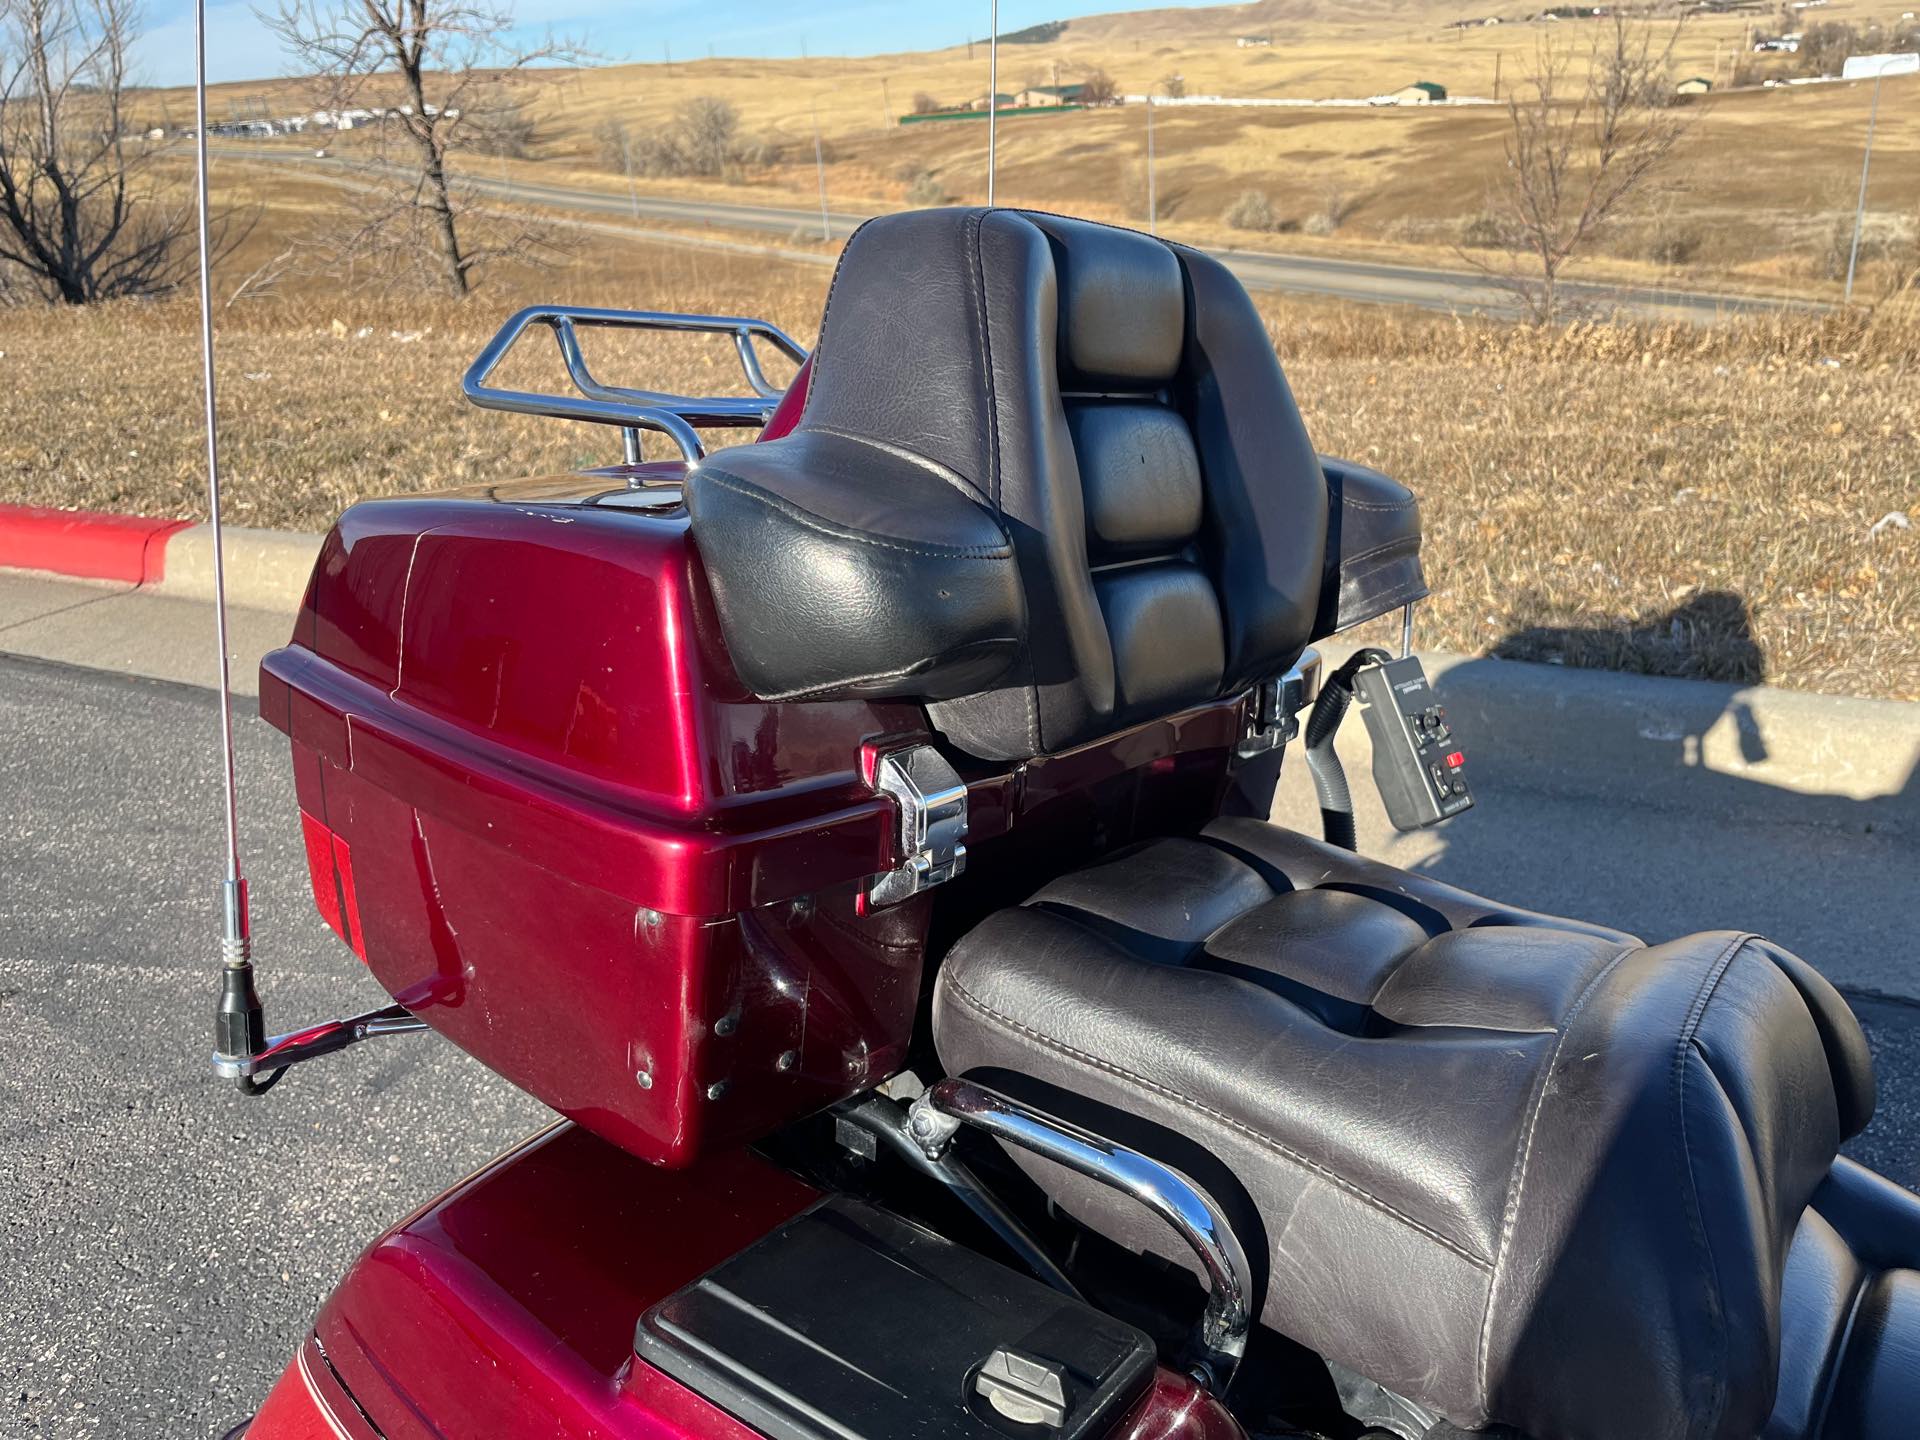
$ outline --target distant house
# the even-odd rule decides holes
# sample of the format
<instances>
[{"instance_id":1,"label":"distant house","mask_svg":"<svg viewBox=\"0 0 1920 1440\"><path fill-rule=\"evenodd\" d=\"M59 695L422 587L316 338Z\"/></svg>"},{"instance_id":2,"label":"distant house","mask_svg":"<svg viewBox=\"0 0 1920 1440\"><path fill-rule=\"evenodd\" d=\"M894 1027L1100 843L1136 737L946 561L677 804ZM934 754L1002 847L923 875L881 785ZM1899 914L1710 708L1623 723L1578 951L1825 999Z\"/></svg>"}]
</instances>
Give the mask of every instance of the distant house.
<instances>
[{"instance_id":1,"label":"distant house","mask_svg":"<svg viewBox=\"0 0 1920 1440\"><path fill-rule=\"evenodd\" d=\"M1676 93L1680 95L1691 95L1708 93L1712 88L1712 81L1706 77L1694 76L1680 81L1676 86Z\"/></svg>"},{"instance_id":2,"label":"distant house","mask_svg":"<svg viewBox=\"0 0 1920 1440\"><path fill-rule=\"evenodd\" d=\"M1435 82L1418 81L1386 94L1385 98L1402 105L1414 105L1434 103L1446 100L1447 94L1445 87Z\"/></svg>"},{"instance_id":3,"label":"distant house","mask_svg":"<svg viewBox=\"0 0 1920 1440\"><path fill-rule=\"evenodd\" d=\"M984 93L969 102L967 108L973 110L985 112L990 108L1011 108L1014 103L1014 96L1003 92L996 92L990 96Z\"/></svg>"},{"instance_id":4,"label":"distant house","mask_svg":"<svg viewBox=\"0 0 1920 1440\"><path fill-rule=\"evenodd\" d=\"M1074 84L1030 86L1016 93L1012 103L1021 107L1039 107L1083 104L1084 84Z\"/></svg>"},{"instance_id":5,"label":"distant house","mask_svg":"<svg viewBox=\"0 0 1920 1440\"><path fill-rule=\"evenodd\" d=\"M1272 36L1268 35L1244 35L1237 38L1236 47L1242 49L1251 48L1263 48L1272 46Z\"/></svg>"}]
</instances>

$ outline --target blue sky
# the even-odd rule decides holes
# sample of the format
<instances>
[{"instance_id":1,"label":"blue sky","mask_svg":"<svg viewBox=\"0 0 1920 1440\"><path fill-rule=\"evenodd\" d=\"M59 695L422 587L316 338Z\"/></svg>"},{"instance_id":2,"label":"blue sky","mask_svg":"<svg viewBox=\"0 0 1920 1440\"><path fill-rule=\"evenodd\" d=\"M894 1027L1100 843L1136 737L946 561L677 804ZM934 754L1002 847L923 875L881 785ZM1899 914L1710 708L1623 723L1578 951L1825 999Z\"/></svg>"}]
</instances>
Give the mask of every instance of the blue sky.
<instances>
[{"instance_id":1,"label":"blue sky","mask_svg":"<svg viewBox=\"0 0 1920 1440\"><path fill-rule=\"evenodd\" d=\"M705 57L710 46L720 55L788 57L809 54L867 54L936 48L988 33L988 0L966 0L953 4L909 3L903 0L669 0L506 0L530 34L549 28L582 41L610 59L658 60L669 45L675 58ZM212 80L236 80L284 75L290 69L272 34L255 17L252 4L210 0L208 11L208 67ZM193 9L190 0L148 0L147 27L137 52L141 80L165 86L192 82ZM1114 11L1193 6L1206 0L1001 0L1001 31L1005 32L1047 20Z\"/></svg>"}]
</instances>

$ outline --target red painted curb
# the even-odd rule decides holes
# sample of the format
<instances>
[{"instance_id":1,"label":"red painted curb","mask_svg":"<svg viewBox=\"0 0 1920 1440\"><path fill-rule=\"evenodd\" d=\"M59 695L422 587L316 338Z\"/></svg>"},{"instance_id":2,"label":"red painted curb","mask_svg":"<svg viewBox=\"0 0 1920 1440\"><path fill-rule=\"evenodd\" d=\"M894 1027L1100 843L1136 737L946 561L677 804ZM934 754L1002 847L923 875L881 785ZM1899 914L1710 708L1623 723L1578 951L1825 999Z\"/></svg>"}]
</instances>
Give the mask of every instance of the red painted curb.
<instances>
[{"instance_id":1,"label":"red painted curb","mask_svg":"<svg viewBox=\"0 0 1920 1440\"><path fill-rule=\"evenodd\" d=\"M46 507L0 504L0 566L41 570L77 577L120 581L138 585L155 583L163 577L167 537L192 523L185 520L62 510Z\"/></svg>"}]
</instances>

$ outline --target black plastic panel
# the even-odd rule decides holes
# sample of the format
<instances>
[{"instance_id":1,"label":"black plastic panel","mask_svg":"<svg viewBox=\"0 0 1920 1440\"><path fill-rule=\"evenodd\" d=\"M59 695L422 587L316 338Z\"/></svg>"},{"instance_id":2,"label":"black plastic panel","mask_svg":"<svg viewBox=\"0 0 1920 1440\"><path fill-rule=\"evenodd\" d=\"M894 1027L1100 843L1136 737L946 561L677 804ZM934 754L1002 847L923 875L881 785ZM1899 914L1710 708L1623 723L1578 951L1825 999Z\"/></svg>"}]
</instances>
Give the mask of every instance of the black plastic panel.
<instances>
[{"instance_id":1,"label":"black plastic panel","mask_svg":"<svg viewBox=\"0 0 1920 1440\"><path fill-rule=\"evenodd\" d=\"M1145 1389L1155 1363L1152 1345L1142 1332L1004 1266L862 1202L837 1196L808 1211L651 1309L639 1322L637 1355L775 1440L988 1440L1001 1436L1070 1440L1103 1434ZM978 1369L998 1347L1064 1372L1064 1419L1056 1426L1016 1423L999 1414L975 1392Z\"/></svg>"}]
</instances>

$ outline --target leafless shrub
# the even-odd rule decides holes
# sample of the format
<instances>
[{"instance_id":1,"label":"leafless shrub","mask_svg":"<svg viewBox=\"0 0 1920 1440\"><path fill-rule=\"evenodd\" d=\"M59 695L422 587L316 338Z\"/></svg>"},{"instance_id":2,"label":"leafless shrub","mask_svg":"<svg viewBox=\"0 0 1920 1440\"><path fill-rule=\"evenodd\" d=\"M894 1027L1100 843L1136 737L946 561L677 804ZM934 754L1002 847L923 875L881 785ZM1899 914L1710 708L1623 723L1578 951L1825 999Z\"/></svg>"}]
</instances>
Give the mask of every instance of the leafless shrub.
<instances>
[{"instance_id":1,"label":"leafless shrub","mask_svg":"<svg viewBox=\"0 0 1920 1440\"><path fill-rule=\"evenodd\" d=\"M922 169L913 176L906 189L905 197L909 203L918 206L936 206L942 204L949 198L947 190L929 170Z\"/></svg>"},{"instance_id":2,"label":"leafless shrub","mask_svg":"<svg viewBox=\"0 0 1920 1440\"><path fill-rule=\"evenodd\" d=\"M743 168L760 168L779 160L779 143L769 136L740 136L738 112L730 102L715 96L698 96L680 105L671 124L645 135L630 134L619 121L604 121L598 132L603 153L619 149L618 163L639 175L667 178L707 177L738 178Z\"/></svg>"},{"instance_id":3,"label":"leafless shrub","mask_svg":"<svg viewBox=\"0 0 1920 1440\"><path fill-rule=\"evenodd\" d=\"M476 109L468 118L470 147L476 154L509 159L528 159L532 157L537 131L536 122L519 97L505 97L483 109Z\"/></svg>"},{"instance_id":4,"label":"leafless shrub","mask_svg":"<svg viewBox=\"0 0 1920 1440\"><path fill-rule=\"evenodd\" d=\"M738 165L750 169L765 169L779 162L783 153L783 147L777 138L764 132L742 137L735 145L733 158Z\"/></svg>"},{"instance_id":5,"label":"leafless shrub","mask_svg":"<svg viewBox=\"0 0 1920 1440\"><path fill-rule=\"evenodd\" d=\"M300 247L289 245L260 263L229 290L224 306L230 308L242 301L261 299L275 292L282 281L296 270L301 254Z\"/></svg>"},{"instance_id":6,"label":"leafless shrub","mask_svg":"<svg viewBox=\"0 0 1920 1440\"><path fill-rule=\"evenodd\" d=\"M1670 106L1669 69L1680 25L1659 32L1616 11L1595 29L1584 69L1576 76L1571 55L1550 38L1542 38L1509 101L1505 169L1493 188L1487 218L1493 228L1492 245L1463 245L1463 258L1514 293L1536 322L1552 322L1564 308L1559 286L1566 265L1615 219L1630 199L1652 192L1689 122L1685 111Z\"/></svg>"},{"instance_id":7,"label":"leafless shrub","mask_svg":"<svg viewBox=\"0 0 1920 1440\"><path fill-rule=\"evenodd\" d=\"M618 117L607 117L594 124L591 133L599 159L605 168L624 172L630 165L632 140L626 122Z\"/></svg>"},{"instance_id":8,"label":"leafless shrub","mask_svg":"<svg viewBox=\"0 0 1920 1440\"><path fill-rule=\"evenodd\" d=\"M1183 76L1176 73L1170 73L1159 80L1158 84L1163 93L1170 99L1184 98L1187 93L1187 86Z\"/></svg>"},{"instance_id":9,"label":"leafless shrub","mask_svg":"<svg viewBox=\"0 0 1920 1440\"><path fill-rule=\"evenodd\" d=\"M719 175L733 158L739 123L738 110L728 101L715 96L698 96L682 104L676 115L677 138L684 151L693 174Z\"/></svg>"},{"instance_id":10,"label":"leafless shrub","mask_svg":"<svg viewBox=\"0 0 1920 1440\"><path fill-rule=\"evenodd\" d=\"M1320 208L1308 216L1302 227L1306 234L1323 237L1333 234L1342 226L1354 207L1354 202L1344 187L1336 181L1327 184L1322 191Z\"/></svg>"},{"instance_id":11,"label":"leafless shrub","mask_svg":"<svg viewBox=\"0 0 1920 1440\"><path fill-rule=\"evenodd\" d=\"M182 282L190 269L192 212L185 203L159 200L144 176L150 154L130 137L125 107L130 49L138 34L135 0L0 0L0 271L12 271L0 282L14 294L73 304L162 293Z\"/></svg>"},{"instance_id":12,"label":"leafless shrub","mask_svg":"<svg viewBox=\"0 0 1920 1440\"><path fill-rule=\"evenodd\" d=\"M1242 192L1227 209L1223 218L1232 228L1263 233L1271 233L1281 228L1281 222L1267 194L1262 191L1250 189Z\"/></svg>"},{"instance_id":13,"label":"leafless shrub","mask_svg":"<svg viewBox=\"0 0 1920 1440\"><path fill-rule=\"evenodd\" d=\"M921 91L915 93L912 99L912 113L916 115L926 115L940 112L943 108L941 102L928 92Z\"/></svg>"}]
</instances>

